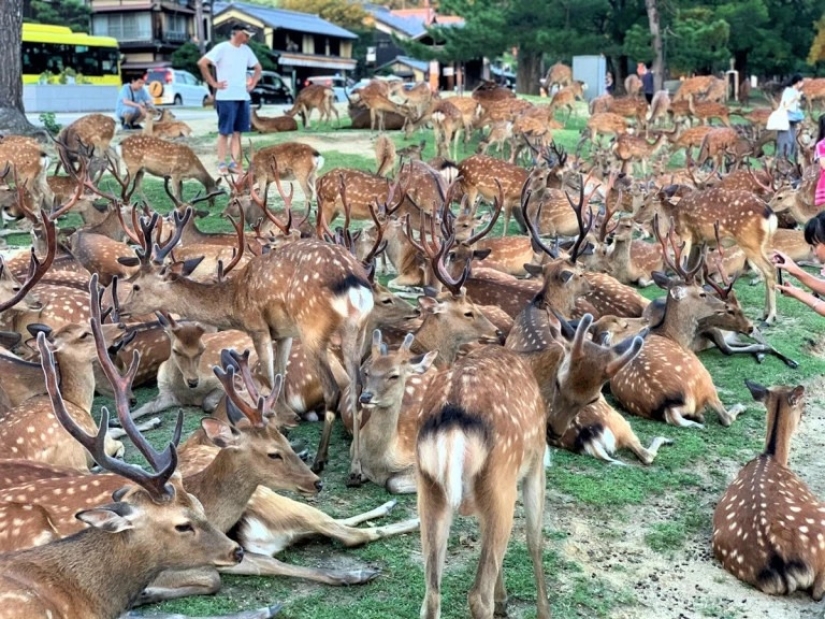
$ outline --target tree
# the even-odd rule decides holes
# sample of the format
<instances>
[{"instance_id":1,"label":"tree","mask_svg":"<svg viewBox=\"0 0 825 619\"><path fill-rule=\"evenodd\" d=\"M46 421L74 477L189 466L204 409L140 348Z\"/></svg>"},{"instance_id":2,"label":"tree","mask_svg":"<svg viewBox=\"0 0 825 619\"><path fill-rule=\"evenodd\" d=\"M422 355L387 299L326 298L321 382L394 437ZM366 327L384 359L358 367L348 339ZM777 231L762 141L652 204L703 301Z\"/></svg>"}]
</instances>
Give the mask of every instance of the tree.
<instances>
[{"instance_id":1,"label":"tree","mask_svg":"<svg viewBox=\"0 0 825 619\"><path fill-rule=\"evenodd\" d=\"M366 21L371 17L361 4L342 0L284 0L272 3L280 8L302 12L315 14L330 22L346 29L362 29Z\"/></svg>"},{"instance_id":2,"label":"tree","mask_svg":"<svg viewBox=\"0 0 825 619\"><path fill-rule=\"evenodd\" d=\"M645 0L645 4L649 22L650 33L652 41L654 58L652 68L654 76L654 87L656 91L661 90L663 85L663 71L664 67L663 56L663 48L659 14L656 0Z\"/></svg>"},{"instance_id":3,"label":"tree","mask_svg":"<svg viewBox=\"0 0 825 619\"><path fill-rule=\"evenodd\" d=\"M79 0L61 0L57 2L48 2L41 0L32 0L31 6L34 17L30 21L34 23L50 24L66 26L77 32L89 33L90 27L91 8Z\"/></svg>"},{"instance_id":4,"label":"tree","mask_svg":"<svg viewBox=\"0 0 825 619\"><path fill-rule=\"evenodd\" d=\"M22 62L20 53L22 34L22 0L3 0L0 4L0 37L5 43L6 49L15 50L15 53L8 54L0 66L0 130L20 134L30 134L40 131L31 125L25 116L22 98Z\"/></svg>"}]
</instances>

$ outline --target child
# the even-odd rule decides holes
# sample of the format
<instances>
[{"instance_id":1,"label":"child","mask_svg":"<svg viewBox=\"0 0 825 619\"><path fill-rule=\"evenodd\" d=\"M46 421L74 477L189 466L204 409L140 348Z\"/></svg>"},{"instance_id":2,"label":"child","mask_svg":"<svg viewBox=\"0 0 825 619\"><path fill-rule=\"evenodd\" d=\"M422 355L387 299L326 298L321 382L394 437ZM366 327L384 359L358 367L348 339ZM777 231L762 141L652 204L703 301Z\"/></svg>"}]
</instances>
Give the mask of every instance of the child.
<instances>
[{"instance_id":1,"label":"child","mask_svg":"<svg viewBox=\"0 0 825 619\"><path fill-rule=\"evenodd\" d=\"M814 160L819 162L820 172L815 194L815 206L821 206L825 204L825 113L818 118L818 136L814 151Z\"/></svg>"},{"instance_id":2,"label":"child","mask_svg":"<svg viewBox=\"0 0 825 619\"><path fill-rule=\"evenodd\" d=\"M818 278L804 270L785 254L779 251L775 251L772 257L774 264L796 278L815 293L821 296L825 296L825 279ZM818 260L825 263L825 212L821 212L806 223L804 231L804 236L807 243L813 247L814 253ZM819 314L825 316L825 301L814 295L790 283L786 282L775 286L781 293L794 298L806 304ZM822 125L822 118L820 118L820 128ZM817 147L823 142L818 142Z\"/></svg>"}]
</instances>

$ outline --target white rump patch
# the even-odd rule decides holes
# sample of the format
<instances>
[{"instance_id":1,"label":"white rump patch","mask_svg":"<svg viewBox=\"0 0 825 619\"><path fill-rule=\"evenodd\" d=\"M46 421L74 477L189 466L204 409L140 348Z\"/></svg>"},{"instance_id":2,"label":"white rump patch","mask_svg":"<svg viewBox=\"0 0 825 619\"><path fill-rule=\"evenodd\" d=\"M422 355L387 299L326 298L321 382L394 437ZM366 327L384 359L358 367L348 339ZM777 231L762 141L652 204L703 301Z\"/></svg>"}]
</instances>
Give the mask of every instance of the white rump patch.
<instances>
[{"instance_id":1,"label":"white rump patch","mask_svg":"<svg viewBox=\"0 0 825 619\"><path fill-rule=\"evenodd\" d=\"M317 170L320 170L323 166L325 162L325 160L323 156L319 154L315 157L314 158Z\"/></svg>"},{"instance_id":2,"label":"white rump patch","mask_svg":"<svg viewBox=\"0 0 825 619\"><path fill-rule=\"evenodd\" d=\"M355 286L350 288L345 295L339 296L332 300L332 308L343 317L347 317L354 313L365 317L372 311L374 304L374 297L371 289L361 286Z\"/></svg>"}]
</instances>

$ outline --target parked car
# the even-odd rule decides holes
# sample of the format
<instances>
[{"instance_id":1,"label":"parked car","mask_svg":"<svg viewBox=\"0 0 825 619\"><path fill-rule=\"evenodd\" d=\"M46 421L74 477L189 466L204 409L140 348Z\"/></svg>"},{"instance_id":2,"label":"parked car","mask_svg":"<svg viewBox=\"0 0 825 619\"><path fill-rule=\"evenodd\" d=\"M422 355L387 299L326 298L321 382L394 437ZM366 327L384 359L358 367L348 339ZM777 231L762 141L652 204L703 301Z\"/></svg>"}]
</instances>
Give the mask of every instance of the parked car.
<instances>
[{"instance_id":1,"label":"parked car","mask_svg":"<svg viewBox=\"0 0 825 619\"><path fill-rule=\"evenodd\" d=\"M203 106L207 101L210 95L209 89L197 78L189 72L170 68L149 69L147 76L147 88L154 101L155 105L174 105Z\"/></svg>"},{"instance_id":2,"label":"parked car","mask_svg":"<svg viewBox=\"0 0 825 619\"><path fill-rule=\"evenodd\" d=\"M346 78L342 76L334 75L325 75L323 76L314 76L307 78L304 82L304 87L313 84L323 85L332 88L335 93L335 102L342 102L347 100L346 90L355 83L351 78Z\"/></svg>"},{"instance_id":3,"label":"parked car","mask_svg":"<svg viewBox=\"0 0 825 619\"><path fill-rule=\"evenodd\" d=\"M278 73L270 71L262 71L260 80L256 86L250 93L251 101L252 105L277 103L279 104L284 103L289 104L293 103L294 98L290 89ZM253 75L249 71L248 76Z\"/></svg>"}]
</instances>

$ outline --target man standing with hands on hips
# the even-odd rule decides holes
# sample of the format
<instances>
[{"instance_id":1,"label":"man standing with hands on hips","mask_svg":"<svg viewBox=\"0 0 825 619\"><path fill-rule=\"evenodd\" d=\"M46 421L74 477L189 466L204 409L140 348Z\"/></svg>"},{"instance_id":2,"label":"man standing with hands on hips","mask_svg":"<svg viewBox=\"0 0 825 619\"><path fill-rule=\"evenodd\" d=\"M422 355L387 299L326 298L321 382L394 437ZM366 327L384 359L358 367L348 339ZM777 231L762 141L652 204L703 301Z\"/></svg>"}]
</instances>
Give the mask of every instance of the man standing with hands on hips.
<instances>
[{"instance_id":1,"label":"man standing with hands on hips","mask_svg":"<svg viewBox=\"0 0 825 619\"><path fill-rule=\"evenodd\" d=\"M215 104L218 115L218 141L217 145L218 175L241 173L242 152L241 147L241 133L250 131L250 98L249 93L257 84L261 76L261 65L247 43L255 31L246 26L237 25L232 28L230 40L217 45L199 60L198 65L205 81L216 90ZM228 140L231 148L231 162L226 162ZM250 81L247 81L247 71L250 67L255 71ZM214 65L216 70L216 78L212 76L209 65Z\"/></svg>"}]
</instances>

